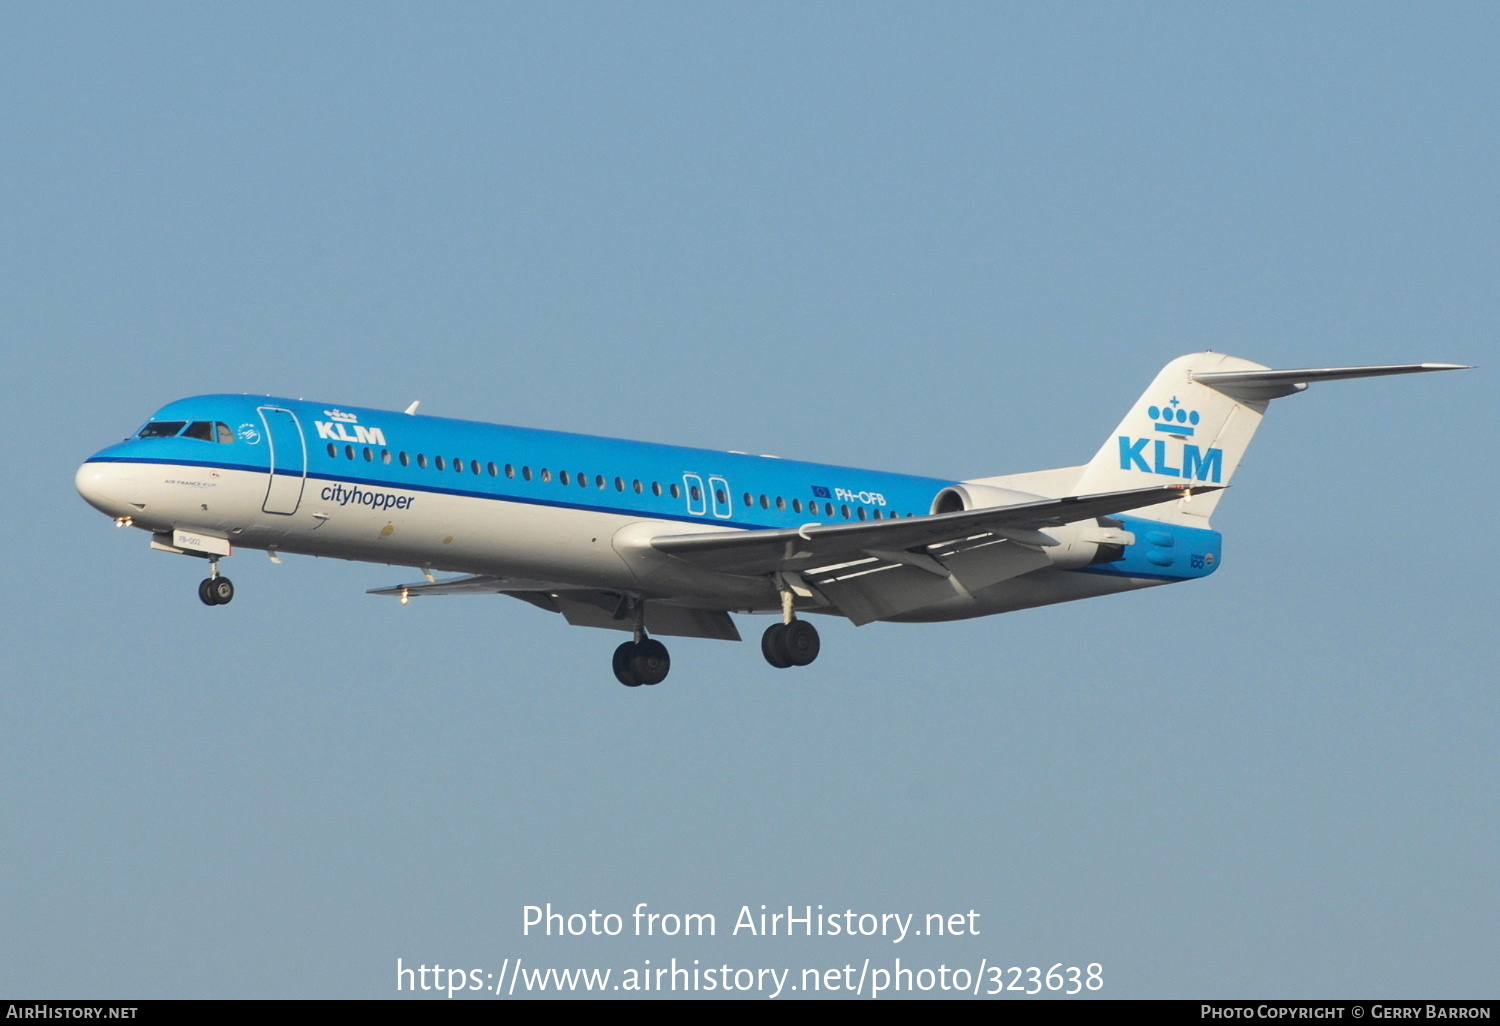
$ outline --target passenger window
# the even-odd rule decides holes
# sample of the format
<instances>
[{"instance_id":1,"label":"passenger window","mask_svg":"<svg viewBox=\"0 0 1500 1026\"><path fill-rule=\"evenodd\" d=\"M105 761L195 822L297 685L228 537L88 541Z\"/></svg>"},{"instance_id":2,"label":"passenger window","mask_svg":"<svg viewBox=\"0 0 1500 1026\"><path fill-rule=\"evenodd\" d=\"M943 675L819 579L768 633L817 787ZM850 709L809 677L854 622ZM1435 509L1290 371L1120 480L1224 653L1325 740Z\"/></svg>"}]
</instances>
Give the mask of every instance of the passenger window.
<instances>
[{"instance_id":1,"label":"passenger window","mask_svg":"<svg viewBox=\"0 0 1500 1026\"><path fill-rule=\"evenodd\" d=\"M138 434L137 438L152 438L175 437L187 423L183 421L169 421L167 422L152 422L144 426Z\"/></svg>"},{"instance_id":2,"label":"passenger window","mask_svg":"<svg viewBox=\"0 0 1500 1026\"><path fill-rule=\"evenodd\" d=\"M802 504L800 498L794 498L792 504L794 512L801 513L802 511Z\"/></svg>"},{"instance_id":3,"label":"passenger window","mask_svg":"<svg viewBox=\"0 0 1500 1026\"><path fill-rule=\"evenodd\" d=\"M600 475L595 475L595 484L597 488L602 490L606 488L606 480L604 476Z\"/></svg>"},{"instance_id":4,"label":"passenger window","mask_svg":"<svg viewBox=\"0 0 1500 1026\"><path fill-rule=\"evenodd\" d=\"M472 473L476 476L479 476L481 472L480 463L476 460L471 460L470 468ZM493 464L490 465L493 469Z\"/></svg>"},{"instance_id":5,"label":"passenger window","mask_svg":"<svg viewBox=\"0 0 1500 1026\"><path fill-rule=\"evenodd\" d=\"M623 479L617 476L614 480L614 484L617 492L624 492L625 486Z\"/></svg>"},{"instance_id":6,"label":"passenger window","mask_svg":"<svg viewBox=\"0 0 1500 1026\"><path fill-rule=\"evenodd\" d=\"M489 462L487 465L488 474L493 478L498 476L498 466L493 462Z\"/></svg>"},{"instance_id":7,"label":"passenger window","mask_svg":"<svg viewBox=\"0 0 1500 1026\"><path fill-rule=\"evenodd\" d=\"M785 511L787 507L786 500L782 497L777 497L776 504L777 509L781 511Z\"/></svg>"},{"instance_id":8,"label":"passenger window","mask_svg":"<svg viewBox=\"0 0 1500 1026\"><path fill-rule=\"evenodd\" d=\"M882 514L881 510L877 508L873 512L873 520L882 520Z\"/></svg>"},{"instance_id":9,"label":"passenger window","mask_svg":"<svg viewBox=\"0 0 1500 1026\"><path fill-rule=\"evenodd\" d=\"M366 462L373 462L373 453L370 447L364 447L363 452L363 457Z\"/></svg>"},{"instance_id":10,"label":"passenger window","mask_svg":"<svg viewBox=\"0 0 1500 1026\"><path fill-rule=\"evenodd\" d=\"M559 480L561 484L566 485L570 483L570 479L569 472L565 470L559 472Z\"/></svg>"},{"instance_id":11,"label":"passenger window","mask_svg":"<svg viewBox=\"0 0 1500 1026\"><path fill-rule=\"evenodd\" d=\"M672 483L669 490L670 494L673 499L679 499L681 496L680 486L676 483Z\"/></svg>"},{"instance_id":12,"label":"passenger window","mask_svg":"<svg viewBox=\"0 0 1500 1026\"><path fill-rule=\"evenodd\" d=\"M577 476L577 480L580 487L587 488L589 484L588 474L580 472Z\"/></svg>"},{"instance_id":13,"label":"passenger window","mask_svg":"<svg viewBox=\"0 0 1500 1026\"><path fill-rule=\"evenodd\" d=\"M850 519L850 510L847 504L841 506L842 515L844 519Z\"/></svg>"},{"instance_id":14,"label":"passenger window","mask_svg":"<svg viewBox=\"0 0 1500 1026\"><path fill-rule=\"evenodd\" d=\"M764 494L761 494L759 498L761 509L769 509L770 505L768 497Z\"/></svg>"},{"instance_id":15,"label":"passenger window","mask_svg":"<svg viewBox=\"0 0 1500 1026\"><path fill-rule=\"evenodd\" d=\"M222 422L216 422L218 441L221 444L231 444L236 440L233 432L228 425Z\"/></svg>"},{"instance_id":16,"label":"passenger window","mask_svg":"<svg viewBox=\"0 0 1500 1026\"><path fill-rule=\"evenodd\" d=\"M529 466L523 466L522 471L523 479L529 482L533 479L533 472Z\"/></svg>"},{"instance_id":17,"label":"passenger window","mask_svg":"<svg viewBox=\"0 0 1500 1026\"><path fill-rule=\"evenodd\" d=\"M417 463L419 468L426 469L428 465L428 461L425 454L417 454Z\"/></svg>"},{"instance_id":18,"label":"passenger window","mask_svg":"<svg viewBox=\"0 0 1500 1026\"><path fill-rule=\"evenodd\" d=\"M213 441L213 423L204 421L192 422L183 434L184 437L207 441Z\"/></svg>"},{"instance_id":19,"label":"passenger window","mask_svg":"<svg viewBox=\"0 0 1500 1026\"><path fill-rule=\"evenodd\" d=\"M747 492L743 496L743 504L747 507L753 506L753 498L751 493Z\"/></svg>"},{"instance_id":20,"label":"passenger window","mask_svg":"<svg viewBox=\"0 0 1500 1026\"><path fill-rule=\"evenodd\" d=\"M439 455L435 457L434 464L437 470L441 471L446 469L445 457Z\"/></svg>"},{"instance_id":21,"label":"passenger window","mask_svg":"<svg viewBox=\"0 0 1500 1026\"><path fill-rule=\"evenodd\" d=\"M652 491L654 496L661 497L663 493L662 485L658 482L652 482Z\"/></svg>"},{"instance_id":22,"label":"passenger window","mask_svg":"<svg viewBox=\"0 0 1500 1026\"><path fill-rule=\"evenodd\" d=\"M345 454L346 458L352 461L354 458L354 451L352 445L345 445Z\"/></svg>"},{"instance_id":23,"label":"passenger window","mask_svg":"<svg viewBox=\"0 0 1500 1026\"><path fill-rule=\"evenodd\" d=\"M640 479L633 480L633 489L636 494L642 494L644 490Z\"/></svg>"},{"instance_id":24,"label":"passenger window","mask_svg":"<svg viewBox=\"0 0 1500 1026\"><path fill-rule=\"evenodd\" d=\"M391 464L392 460L391 452L387 449L383 449L381 455L382 462L387 465Z\"/></svg>"},{"instance_id":25,"label":"passenger window","mask_svg":"<svg viewBox=\"0 0 1500 1026\"><path fill-rule=\"evenodd\" d=\"M515 471L514 466L510 464L506 464L504 469L505 476L509 479L513 479L515 476Z\"/></svg>"},{"instance_id":26,"label":"passenger window","mask_svg":"<svg viewBox=\"0 0 1500 1026\"><path fill-rule=\"evenodd\" d=\"M408 453L403 451L399 453L399 460L402 466L406 467L410 465L410 459Z\"/></svg>"},{"instance_id":27,"label":"passenger window","mask_svg":"<svg viewBox=\"0 0 1500 1026\"><path fill-rule=\"evenodd\" d=\"M690 497L693 502L701 502L703 498L702 492L700 487L696 485L690 487Z\"/></svg>"},{"instance_id":28,"label":"passenger window","mask_svg":"<svg viewBox=\"0 0 1500 1026\"><path fill-rule=\"evenodd\" d=\"M866 512L864 507L856 507L856 515L858 520L863 521L866 519Z\"/></svg>"},{"instance_id":29,"label":"passenger window","mask_svg":"<svg viewBox=\"0 0 1500 1026\"><path fill-rule=\"evenodd\" d=\"M454 458L452 465L455 472L460 474L464 472L465 466L463 458Z\"/></svg>"},{"instance_id":30,"label":"passenger window","mask_svg":"<svg viewBox=\"0 0 1500 1026\"><path fill-rule=\"evenodd\" d=\"M551 481L551 475L550 470L546 468L542 468L540 472L540 477L542 482L547 483Z\"/></svg>"},{"instance_id":31,"label":"passenger window","mask_svg":"<svg viewBox=\"0 0 1500 1026\"><path fill-rule=\"evenodd\" d=\"M327 450L330 457L337 458L337 447L333 442L328 443Z\"/></svg>"}]
</instances>

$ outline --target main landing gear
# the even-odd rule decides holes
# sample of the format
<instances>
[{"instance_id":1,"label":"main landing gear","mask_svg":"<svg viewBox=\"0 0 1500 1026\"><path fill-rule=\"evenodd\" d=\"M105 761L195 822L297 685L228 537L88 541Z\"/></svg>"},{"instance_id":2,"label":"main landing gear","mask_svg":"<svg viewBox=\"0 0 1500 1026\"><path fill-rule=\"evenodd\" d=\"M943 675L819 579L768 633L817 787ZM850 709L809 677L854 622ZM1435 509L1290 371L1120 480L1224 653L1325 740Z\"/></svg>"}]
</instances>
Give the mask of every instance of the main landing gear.
<instances>
[{"instance_id":1,"label":"main landing gear","mask_svg":"<svg viewBox=\"0 0 1500 1026\"><path fill-rule=\"evenodd\" d=\"M820 639L816 628L809 622L794 618L788 623L773 623L763 634L761 645L763 655L771 666L782 669L809 665L816 659L820 651Z\"/></svg>"},{"instance_id":2,"label":"main landing gear","mask_svg":"<svg viewBox=\"0 0 1500 1026\"><path fill-rule=\"evenodd\" d=\"M780 587L783 610L783 622L771 625L763 634L761 646L763 655L771 666L781 669L812 664L820 652L820 640L817 630L811 623L796 618L793 607L794 592L782 581Z\"/></svg>"},{"instance_id":3,"label":"main landing gear","mask_svg":"<svg viewBox=\"0 0 1500 1026\"><path fill-rule=\"evenodd\" d=\"M228 604L234 598L234 587L230 579L219 574L217 560L213 560L210 567L211 571L210 576L202 581L198 587L198 594L200 599L205 605L212 606Z\"/></svg>"},{"instance_id":4,"label":"main landing gear","mask_svg":"<svg viewBox=\"0 0 1500 1026\"><path fill-rule=\"evenodd\" d=\"M645 603L637 599L630 599L630 606L635 618L633 639L618 646L613 656L612 667L617 680L626 687L652 686L658 684L666 678L670 669L670 658L667 648L660 641L647 637L644 621Z\"/></svg>"},{"instance_id":5,"label":"main landing gear","mask_svg":"<svg viewBox=\"0 0 1500 1026\"><path fill-rule=\"evenodd\" d=\"M627 687L637 687L643 685L656 685L666 678L670 669L670 658L667 648L659 641L648 637L638 641L629 641L622 644L615 651L612 665L616 678Z\"/></svg>"}]
</instances>

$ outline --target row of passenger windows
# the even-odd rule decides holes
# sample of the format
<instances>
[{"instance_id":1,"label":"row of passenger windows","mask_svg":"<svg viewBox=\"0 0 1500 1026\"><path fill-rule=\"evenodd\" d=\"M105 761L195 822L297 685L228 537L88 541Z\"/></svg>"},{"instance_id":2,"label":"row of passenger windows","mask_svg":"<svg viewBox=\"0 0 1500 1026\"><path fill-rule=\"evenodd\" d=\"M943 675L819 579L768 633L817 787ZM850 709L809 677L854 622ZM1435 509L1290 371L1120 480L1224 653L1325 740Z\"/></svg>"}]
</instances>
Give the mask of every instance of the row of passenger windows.
<instances>
[{"instance_id":1,"label":"row of passenger windows","mask_svg":"<svg viewBox=\"0 0 1500 1026\"><path fill-rule=\"evenodd\" d=\"M448 459L440 455L430 458L421 452L414 457L403 451L394 455L387 449L380 449L378 458L382 463L391 464L394 460L404 466L414 465L424 469L431 467L441 471L450 469L459 474L467 472L479 476L515 478L519 475L525 481L539 480L548 483L554 480L554 473L548 467L535 471L529 466L516 467L510 463L499 467L494 461L482 465L478 460ZM556 473L556 480L563 485L575 484L586 489L592 485L599 489L607 489L611 483L602 475L595 475L591 480L588 474L581 472L574 475L565 470ZM352 445L345 445L342 453L352 461L362 455L364 462L374 462L377 458L374 449L368 446L358 450ZM654 495L659 496L668 493L674 498L680 498L682 493L679 485L673 484L664 488L659 482L652 482L649 487ZM636 494L644 494L646 486L638 478L629 485ZM616 477L612 480L615 491L624 492L627 486L624 478ZM331 442L327 447L329 455L336 458L339 454L338 446ZM702 496L694 494L694 500L701 500Z\"/></svg>"},{"instance_id":2,"label":"row of passenger windows","mask_svg":"<svg viewBox=\"0 0 1500 1026\"><path fill-rule=\"evenodd\" d=\"M388 465L398 461L403 467L433 468L439 471L451 470L458 474L469 473L475 476L503 477L551 483L555 474L547 467L534 472L530 466L498 465L493 461L482 464L478 460L417 454L414 458L404 450L394 454L388 449L376 450L368 446L357 449L352 445L343 445L342 454L348 460L379 461ZM875 509L868 514L864 507L835 506L830 502L822 503L761 494L757 497L747 491L742 497L745 507L775 508L779 510L833 517L840 513L844 519L897 519L903 514ZM639 478L628 482L622 477L607 478L603 475L575 474L563 470L556 473L555 479L559 484L606 490L612 485L615 491L643 494L648 490L656 497L667 495L674 499L682 499L683 489L680 484L643 483ZM717 508L727 508L729 498L724 488L716 488L713 495ZM687 488L690 503L702 503L705 497L697 484ZM330 442L327 447L329 457L337 458L340 454L339 446Z\"/></svg>"},{"instance_id":3,"label":"row of passenger windows","mask_svg":"<svg viewBox=\"0 0 1500 1026\"><path fill-rule=\"evenodd\" d=\"M868 519L879 520L900 518L901 514L893 511L889 512L876 508L867 513L864 507L858 506L853 509L853 518L862 521ZM783 497L771 498L761 493L758 497L758 506L763 509L769 509L774 504L775 508L783 511L788 508L788 501ZM756 496L746 491L742 497L746 508L757 505ZM830 502L824 502L822 506L823 513L829 517L835 516L835 506ZM837 507L844 519L851 519L851 508L847 504ZM806 511L816 515L819 511L819 502L811 501L806 504ZM803 512L803 507L801 499L792 499L791 506L795 512ZM907 514L908 518L914 514Z\"/></svg>"}]
</instances>

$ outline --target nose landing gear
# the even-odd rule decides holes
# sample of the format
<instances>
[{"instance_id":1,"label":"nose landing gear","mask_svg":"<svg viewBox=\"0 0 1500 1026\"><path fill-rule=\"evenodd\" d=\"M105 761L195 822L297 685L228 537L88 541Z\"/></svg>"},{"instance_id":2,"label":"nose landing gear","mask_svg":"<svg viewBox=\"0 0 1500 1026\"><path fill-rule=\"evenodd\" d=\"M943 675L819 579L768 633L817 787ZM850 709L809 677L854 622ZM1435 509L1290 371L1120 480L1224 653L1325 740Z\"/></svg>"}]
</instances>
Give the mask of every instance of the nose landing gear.
<instances>
[{"instance_id":1,"label":"nose landing gear","mask_svg":"<svg viewBox=\"0 0 1500 1026\"><path fill-rule=\"evenodd\" d=\"M230 579L219 574L217 560L213 560L210 565L210 576L201 581L198 587L198 594L200 599L205 605L212 606L228 604L234 598L234 587Z\"/></svg>"}]
</instances>

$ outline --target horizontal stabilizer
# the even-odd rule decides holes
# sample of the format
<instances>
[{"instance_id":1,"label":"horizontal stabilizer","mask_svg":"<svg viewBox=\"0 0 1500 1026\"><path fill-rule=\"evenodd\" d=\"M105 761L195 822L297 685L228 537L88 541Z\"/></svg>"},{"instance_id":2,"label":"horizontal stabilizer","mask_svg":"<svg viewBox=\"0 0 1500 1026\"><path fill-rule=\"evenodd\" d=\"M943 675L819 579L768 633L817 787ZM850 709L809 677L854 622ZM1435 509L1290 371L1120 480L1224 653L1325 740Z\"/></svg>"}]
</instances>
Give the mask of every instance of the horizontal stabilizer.
<instances>
[{"instance_id":1,"label":"horizontal stabilizer","mask_svg":"<svg viewBox=\"0 0 1500 1026\"><path fill-rule=\"evenodd\" d=\"M1245 401L1267 400L1291 395L1306 389L1307 385L1314 382L1472 368L1466 365L1438 363L1413 364L1281 370L1269 369L1229 371L1191 372L1191 380L1205 385L1233 398Z\"/></svg>"}]
</instances>

